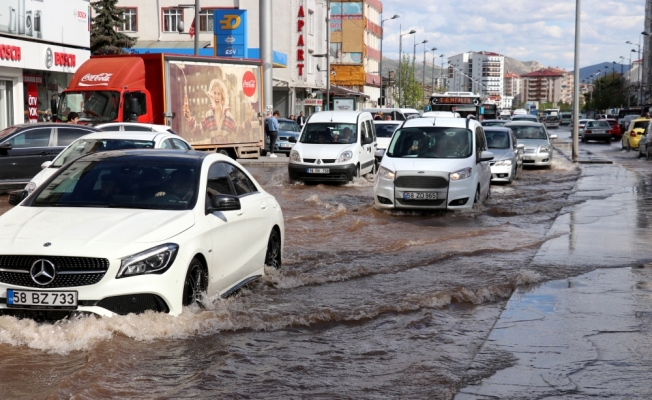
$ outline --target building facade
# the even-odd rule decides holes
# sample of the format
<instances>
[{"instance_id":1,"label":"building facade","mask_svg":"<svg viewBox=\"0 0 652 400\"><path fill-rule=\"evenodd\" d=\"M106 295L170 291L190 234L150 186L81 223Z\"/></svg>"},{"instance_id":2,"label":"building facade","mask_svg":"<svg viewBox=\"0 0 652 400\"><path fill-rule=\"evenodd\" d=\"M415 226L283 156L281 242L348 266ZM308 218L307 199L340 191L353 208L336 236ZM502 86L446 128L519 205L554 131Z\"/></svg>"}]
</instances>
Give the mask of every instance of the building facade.
<instances>
[{"instance_id":1,"label":"building facade","mask_svg":"<svg viewBox=\"0 0 652 400\"><path fill-rule=\"evenodd\" d=\"M492 101L502 105L502 101L504 94L504 56L491 52L481 51L483 52L469 52L456 55L449 58L449 77L450 81L449 86L449 91L460 91L477 93L487 101Z\"/></svg>"},{"instance_id":2,"label":"building facade","mask_svg":"<svg viewBox=\"0 0 652 400\"><path fill-rule=\"evenodd\" d=\"M326 86L326 32L327 0L275 0L272 4L273 24L273 51L280 61L275 61L273 72L273 110L279 110L282 116L297 115L302 111L307 115L323 108L322 93ZM118 6L125 10L125 23L123 29L127 34L139 38L134 47L136 52L163 52L193 55L194 40L189 34L194 16L194 8L179 7L180 2L176 0L119 0ZM199 39L200 55L220 54L222 43L214 43L214 31L223 25L224 21L214 21L213 10L236 9L247 11L246 29L248 42L246 58L259 58L259 0L202 0L199 21L194 27ZM178 21L184 21L184 33L180 34L177 30ZM154 22L150 16L157 16Z\"/></svg>"},{"instance_id":3,"label":"building facade","mask_svg":"<svg viewBox=\"0 0 652 400\"><path fill-rule=\"evenodd\" d=\"M504 94L505 100L502 108L511 108L519 105L523 103L523 81L521 77L517 74L512 72L507 72L504 76Z\"/></svg>"},{"instance_id":4,"label":"building facade","mask_svg":"<svg viewBox=\"0 0 652 400\"><path fill-rule=\"evenodd\" d=\"M88 0L68 0L64 2L27 2L23 0L3 0L0 15L0 129L19 123L45 121L50 119L50 99L65 89L79 66L90 57L90 17Z\"/></svg>"},{"instance_id":5,"label":"building facade","mask_svg":"<svg viewBox=\"0 0 652 400\"><path fill-rule=\"evenodd\" d=\"M541 103L545 102L558 103L561 99L562 92L561 87L565 71L552 68L545 68L521 76L524 80L525 102L532 102Z\"/></svg>"}]
</instances>

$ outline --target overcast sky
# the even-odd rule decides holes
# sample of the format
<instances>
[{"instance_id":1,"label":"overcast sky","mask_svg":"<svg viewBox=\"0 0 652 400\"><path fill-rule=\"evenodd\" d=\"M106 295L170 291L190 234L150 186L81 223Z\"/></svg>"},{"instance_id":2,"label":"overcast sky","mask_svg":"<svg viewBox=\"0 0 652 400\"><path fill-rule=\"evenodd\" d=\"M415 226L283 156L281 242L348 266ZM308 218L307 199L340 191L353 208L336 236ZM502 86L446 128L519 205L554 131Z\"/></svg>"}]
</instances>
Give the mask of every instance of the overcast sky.
<instances>
[{"instance_id":1,"label":"overcast sky","mask_svg":"<svg viewBox=\"0 0 652 400\"><path fill-rule=\"evenodd\" d=\"M404 33L412 29L416 30L415 39L409 35L403 36L403 51L411 54L414 48L413 41L421 42L428 39L427 48L437 47L437 57L443 53L446 57L468 51L492 51L524 61L538 61L544 65L572 70L574 62L575 1L571 0L400 0L383 0L384 8L383 20L399 13L399 19L384 21L385 37L383 44L383 55L398 60L399 40L399 23ZM638 43L640 34L644 29L645 0L620 0L616 1L582 0L581 9L581 44L580 67L605 62L620 61L619 56L629 57L631 49L639 50L637 45L627 45L626 41ZM423 60L423 45L417 45L417 60ZM433 54L429 52L426 59L431 63ZM632 56L633 60L637 59L637 54ZM440 65L441 59L435 62Z\"/></svg>"}]
</instances>

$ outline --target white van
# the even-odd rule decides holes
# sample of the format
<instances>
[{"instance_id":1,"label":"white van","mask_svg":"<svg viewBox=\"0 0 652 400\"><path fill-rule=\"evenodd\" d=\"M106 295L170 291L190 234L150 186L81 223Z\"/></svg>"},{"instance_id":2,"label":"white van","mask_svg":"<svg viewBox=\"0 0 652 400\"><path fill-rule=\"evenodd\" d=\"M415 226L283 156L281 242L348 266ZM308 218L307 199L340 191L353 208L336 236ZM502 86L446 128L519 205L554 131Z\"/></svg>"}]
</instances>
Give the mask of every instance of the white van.
<instances>
[{"instance_id":1,"label":"white van","mask_svg":"<svg viewBox=\"0 0 652 400\"><path fill-rule=\"evenodd\" d=\"M369 112L353 111L325 111L312 114L306 121L299 139L292 149L288 166L289 180L332 182L347 182L366 174L373 174L375 170L375 161L374 156L377 146L375 129L372 116Z\"/></svg>"},{"instance_id":2,"label":"white van","mask_svg":"<svg viewBox=\"0 0 652 400\"><path fill-rule=\"evenodd\" d=\"M418 110L409 108L365 108L361 110L363 111L370 112L374 118L379 114L383 120L386 116L390 116L391 120L395 120L402 121L411 118L420 116L421 114Z\"/></svg>"},{"instance_id":3,"label":"white van","mask_svg":"<svg viewBox=\"0 0 652 400\"><path fill-rule=\"evenodd\" d=\"M487 150L487 144L483 128L479 122L471 119L453 118L420 118L405 121L394 133L388 149L381 161L374 189L375 206L382 209L414 209L421 210L444 209L469 209L489 197L491 176L490 162L495 156Z\"/></svg>"}]
</instances>

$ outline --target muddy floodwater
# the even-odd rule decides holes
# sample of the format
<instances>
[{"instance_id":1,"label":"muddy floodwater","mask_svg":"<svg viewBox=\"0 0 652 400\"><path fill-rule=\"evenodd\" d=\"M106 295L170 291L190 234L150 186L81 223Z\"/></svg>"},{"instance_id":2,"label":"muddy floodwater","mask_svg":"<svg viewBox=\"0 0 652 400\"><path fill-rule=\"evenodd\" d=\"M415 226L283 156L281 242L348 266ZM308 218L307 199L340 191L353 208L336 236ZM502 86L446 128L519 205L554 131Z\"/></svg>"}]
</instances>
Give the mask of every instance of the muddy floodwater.
<instances>
[{"instance_id":1,"label":"muddy floodwater","mask_svg":"<svg viewBox=\"0 0 652 400\"><path fill-rule=\"evenodd\" d=\"M191 306L178 317L152 313L102 319L91 317L46 324L0 316L0 394L4 398L259 398L340 397L363 398L451 398L464 383L465 372L517 285L581 274L592 267L578 264L558 271L530 265L533 257L547 238L549 229L565 205L580 173L578 168L557 154L552 169L525 170L521 178L510 185L494 185L487 204L467 212L382 212L373 208L373 183L365 178L344 186L288 184L286 167L247 167L265 188L278 198L285 215L286 236L283 269L267 271L269 275L228 300L214 300L203 310ZM514 361L510 354L496 354L479 375L489 375ZM0 198L0 210L7 211L5 195Z\"/></svg>"}]
</instances>

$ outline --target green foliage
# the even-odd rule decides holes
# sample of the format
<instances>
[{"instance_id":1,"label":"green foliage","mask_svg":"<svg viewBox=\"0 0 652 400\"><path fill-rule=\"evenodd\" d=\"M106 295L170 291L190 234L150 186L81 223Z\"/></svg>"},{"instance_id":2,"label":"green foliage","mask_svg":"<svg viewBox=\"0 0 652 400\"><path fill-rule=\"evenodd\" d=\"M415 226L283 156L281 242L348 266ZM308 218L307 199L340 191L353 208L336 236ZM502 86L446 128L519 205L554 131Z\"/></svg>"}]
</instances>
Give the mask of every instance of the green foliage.
<instances>
[{"instance_id":1,"label":"green foliage","mask_svg":"<svg viewBox=\"0 0 652 400\"><path fill-rule=\"evenodd\" d=\"M414 68L409 56L404 55L399 65L397 74L396 75L396 89L394 97L397 104L401 107L409 106L417 109L422 107L424 102L423 94L423 90L420 84L416 81Z\"/></svg>"},{"instance_id":2,"label":"green foliage","mask_svg":"<svg viewBox=\"0 0 652 400\"><path fill-rule=\"evenodd\" d=\"M627 106L629 99L629 104L636 104L636 99L625 78L618 74L606 75L593 82L593 91L584 95L585 104L583 110L591 110L600 111L612 108L621 108Z\"/></svg>"},{"instance_id":3,"label":"green foliage","mask_svg":"<svg viewBox=\"0 0 652 400\"><path fill-rule=\"evenodd\" d=\"M124 49L134 47L137 38L128 36L121 32L117 32L117 28L123 24L123 10L115 6L119 0L98 0L92 3L94 14L91 25L91 53L95 55L116 54L122 54L126 53Z\"/></svg>"}]
</instances>

